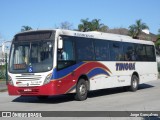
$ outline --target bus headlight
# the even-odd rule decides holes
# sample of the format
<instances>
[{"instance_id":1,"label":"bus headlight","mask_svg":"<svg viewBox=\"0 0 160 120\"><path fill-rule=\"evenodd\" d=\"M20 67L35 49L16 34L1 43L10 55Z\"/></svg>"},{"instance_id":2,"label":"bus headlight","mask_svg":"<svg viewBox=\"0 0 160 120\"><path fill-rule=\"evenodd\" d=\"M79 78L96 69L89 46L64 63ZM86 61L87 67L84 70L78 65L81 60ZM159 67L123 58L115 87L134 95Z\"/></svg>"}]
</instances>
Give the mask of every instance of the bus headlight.
<instances>
[{"instance_id":1,"label":"bus headlight","mask_svg":"<svg viewBox=\"0 0 160 120\"><path fill-rule=\"evenodd\" d=\"M52 75L52 73L51 73L47 75L43 84L45 84L49 83Z\"/></svg>"},{"instance_id":2,"label":"bus headlight","mask_svg":"<svg viewBox=\"0 0 160 120\"><path fill-rule=\"evenodd\" d=\"M13 81L11 77L11 76L8 75L8 82L7 83L11 85L13 85Z\"/></svg>"}]
</instances>

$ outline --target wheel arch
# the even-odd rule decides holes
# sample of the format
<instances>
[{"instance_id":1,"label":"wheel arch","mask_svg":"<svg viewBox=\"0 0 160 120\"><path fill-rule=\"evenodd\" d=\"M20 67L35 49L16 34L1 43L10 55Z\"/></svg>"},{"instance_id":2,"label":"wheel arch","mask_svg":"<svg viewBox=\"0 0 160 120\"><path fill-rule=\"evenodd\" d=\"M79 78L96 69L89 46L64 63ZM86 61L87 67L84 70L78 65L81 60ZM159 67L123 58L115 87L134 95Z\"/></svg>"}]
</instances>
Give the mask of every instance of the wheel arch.
<instances>
[{"instance_id":1,"label":"wheel arch","mask_svg":"<svg viewBox=\"0 0 160 120\"><path fill-rule=\"evenodd\" d=\"M135 75L138 77L138 85L140 83L140 79L139 75L137 71L134 71L132 75L132 76Z\"/></svg>"},{"instance_id":2,"label":"wheel arch","mask_svg":"<svg viewBox=\"0 0 160 120\"><path fill-rule=\"evenodd\" d=\"M87 85L88 91L90 90L90 82L88 76L85 74L83 74L79 76L77 83L78 83L80 79L84 79L86 81Z\"/></svg>"}]
</instances>

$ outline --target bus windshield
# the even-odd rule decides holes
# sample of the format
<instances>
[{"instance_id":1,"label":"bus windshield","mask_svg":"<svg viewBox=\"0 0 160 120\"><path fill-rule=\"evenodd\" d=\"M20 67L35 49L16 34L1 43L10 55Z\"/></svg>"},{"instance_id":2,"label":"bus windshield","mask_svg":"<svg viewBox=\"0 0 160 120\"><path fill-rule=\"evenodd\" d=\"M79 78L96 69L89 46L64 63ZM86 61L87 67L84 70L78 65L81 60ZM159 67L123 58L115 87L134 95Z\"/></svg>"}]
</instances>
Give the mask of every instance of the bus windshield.
<instances>
[{"instance_id":1,"label":"bus windshield","mask_svg":"<svg viewBox=\"0 0 160 120\"><path fill-rule=\"evenodd\" d=\"M11 53L9 65L9 71L13 73L33 73L42 72L46 72L52 69L53 65L53 41L36 41L32 42L26 42L18 43L16 42L12 44L11 49Z\"/></svg>"}]
</instances>

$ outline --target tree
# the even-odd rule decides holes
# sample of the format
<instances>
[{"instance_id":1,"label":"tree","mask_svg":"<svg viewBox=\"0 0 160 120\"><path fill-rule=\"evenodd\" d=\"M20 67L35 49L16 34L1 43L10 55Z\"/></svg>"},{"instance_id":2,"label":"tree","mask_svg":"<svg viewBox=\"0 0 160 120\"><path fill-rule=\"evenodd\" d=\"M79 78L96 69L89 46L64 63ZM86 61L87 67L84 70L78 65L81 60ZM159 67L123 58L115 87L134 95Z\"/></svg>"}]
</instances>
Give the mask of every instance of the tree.
<instances>
[{"instance_id":1,"label":"tree","mask_svg":"<svg viewBox=\"0 0 160 120\"><path fill-rule=\"evenodd\" d=\"M156 46L160 46L160 28L158 31L157 39L155 43Z\"/></svg>"},{"instance_id":2,"label":"tree","mask_svg":"<svg viewBox=\"0 0 160 120\"><path fill-rule=\"evenodd\" d=\"M57 29L61 29L72 30L73 28L73 24L67 21L63 21L65 22L61 22L58 26L56 24L55 27Z\"/></svg>"},{"instance_id":3,"label":"tree","mask_svg":"<svg viewBox=\"0 0 160 120\"><path fill-rule=\"evenodd\" d=\"M87 21L90 19L87 18L85 19L81 19L81 24L78 25L78 30L80 31L87 32L85 31L90 31L91 22Z\"/></svg>"},{"instance_id":4,"label":"tree","mask_svg":"<svg viewBox=\"0 0 160 120\"><path fill-rule=\"evenodd\" d=\"M130 26L129 27L129 35L133 37L135 39L139 39L139 35L140 35L143 29L149 29L149 27L144 23L143 23L141 19L137 20L136 19L136 23Z\"/></svg>"},{"instance_id":5,"label":"tree","mask_svg":"<svg viewBox=\"0 0 160 120\"><path fill-rule=\"evenodd\" d=\"M157 36L157 40L160 40L160 34L158 35Z\"/></svg>"},{"instance_id":6,"label":"tree","mask_svg":"<svg viewBox=\"0 0 160 120\"><path fill-rule=\"evenodd\" d=\"M22 26L21 31L22 32L30 30L31 30L33 29L29 26Z\"/></svg>"},{"instance_id":7,"label":"tree","mask_svg":"<svg viewBox=\"0 0 160 120\"><path fill-rule=\"evenodd\" d=\"M66 21L61 23L59 28L64 29L71 30L73 26L72 24Z\"/></svg>"},{"instance_id":8,"label":"tree","mask_svg":"<svg viewBox=\"0 0 160 120\"><path fill-rule=\"evenodd\" d=\"M95 31L100 31L105 32L108 28L109 27L103 24L104 23L100 23L100 19L94 19L91 21L91 25L92 29L90 30Z\"/></svg>"},{"instance_id":9,"label":"tree","mask_svg":"<svg viewBox=\"0 0 160 120\"><path fill-rule=\"evenodd\" d=\"M160 29L158 30L157 41L160 41Z\"/></svg>"},{"instance_id":10,"label":"tree","mask_svg":"<svg viewBox=\"0 0 160 120\"><path fill-rule=\"evenodd\" d=\"M100 23L100 19L94 19L91 21L90 22L88 18L85 19L81 19L81 24L78 25L78 30L81 31L85 32L88 31L100 31L105 32L108 28L108 26L107 26L102 23Z\"/></svg>"},{"instance_id":11,"label":"tree","mask_svg":"<svg viewBox=\"0 0 160 120\"><path fill-rule=\"evenodd\" d=\"M156 43L155 41L156 51L159 56L160 54L160 28L158 31L157 38Z\"/></svg>"}]
</instances>

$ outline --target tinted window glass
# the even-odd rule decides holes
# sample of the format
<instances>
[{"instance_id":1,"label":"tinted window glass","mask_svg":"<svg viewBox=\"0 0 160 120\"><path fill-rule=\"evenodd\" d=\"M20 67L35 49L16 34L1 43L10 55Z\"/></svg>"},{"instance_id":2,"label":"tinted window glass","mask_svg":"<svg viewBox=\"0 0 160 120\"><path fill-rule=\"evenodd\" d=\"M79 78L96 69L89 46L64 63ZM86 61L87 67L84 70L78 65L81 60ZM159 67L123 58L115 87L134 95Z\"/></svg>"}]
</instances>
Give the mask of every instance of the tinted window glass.
<instances>
[{"instance_id":1,"label":"tinted window glass","mask_svg":"<svg viewBox=\"0 0 160 120\"><path fill-rule=\"evenodd\" d=\"M96 60L105 61L105 60L109 60L109 49L108 42L106 41L100 40L98 40L94 42L95 46L95 54Z\"/></svg>"},{"instance_id":2,"label":"tinted window glass","mask_svg":"<svg viewBox=\"0 0 160 120\"><path fill-rule=\"evenodd\" d=\"M17 43L13 43L11 53L10 64L10 68L9 68L11 72L18 73L31 73L44 72L48 71L52 69L53 61L53 41L39 41L35 42L31 42Z\"/></svg>"},{"instance_id":3,"label":"tinted window glass","mask_svg":"<svg viewBox=\"0 0 160 120\"><path fill-rule=\"evenodd\" d=\"M151 46L147 45L146 48L147 60L150 61L155 61L155 51L153 46Z\"/></svg>"},{"instance_id":4,"label":"tinted window glass","mask_svg":"<svg viewBox=\"0 0 160 120\"><path fill-rule=\"evenodd\" d=\"M59 49L58 52L58 56L57 54L58 58L58 70L60 70L68 67L76 63L75 60L75 56L74 43L72 39L72 37L63 37L65 36L62 37L63 41L63 49Z\"/></svg>"},{"instance_id":5,"label":"tinted window glass","mask_svg":"<svg viewBox=\"0 0 160 120\"><path fill-rule=\"evenodd\" d=\"M110 60L113 61L120 61L124 60L124 58L122 46L120 42L110 42Z\"/></svg>"},{"instance_id":6,"label":"tinted window glass","mask_svg":"<svg viewBox=\"0 0 160 120\"><path fill-rule=\"evenodd\" d=\"M81 60L79 61L85 60L83 61L87 60L86 61L94 60L94 52L93 43L91 39L81 38L77 38L76 40L76 44L77 56L77 60Z\"/></svg>"},{"instance_id":7,"label":"tinted window glass","mask_svg":"<svg viewBox=\"0 0 160 120\"><path fill-rule=\"evenodd\" d=\"M137 56L137 61L147 61L146 50L145 49L145 45L137 44L136 43L135 48Z\"/></svg>"},{"instance_id":8,"label":"tinted window glass","mask_svg":"<svg viewBox=\"0 0 160 120\"><path fill-rule=\"evenodd\" d=\"M74 53L74 48L72 40L71 40L67 38L63 38L63 49L60 51L59 52L58 59L61 60L75 60Z\"/></svg>"},{"instance_id":9,"label":"tinted window glass","mask_svg":"<svg viewBox=\"0 0 160 120\"><path fill-rule=\"evenodd\" d=\"M124 43L124 49L123 47L124 53L124 60L127 61L136 61L138 59L137 56L134 46L134 44L132 43Z\"/></svg>"}]
</instances>

